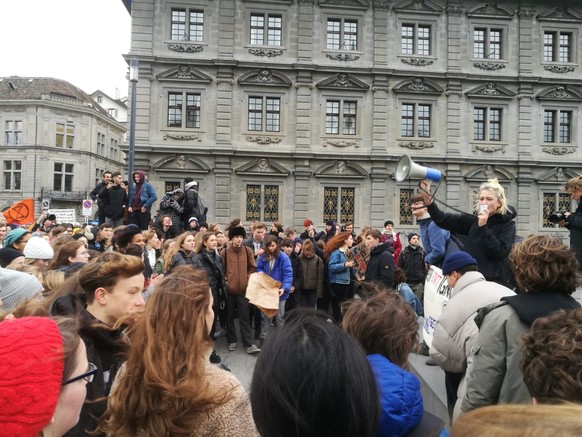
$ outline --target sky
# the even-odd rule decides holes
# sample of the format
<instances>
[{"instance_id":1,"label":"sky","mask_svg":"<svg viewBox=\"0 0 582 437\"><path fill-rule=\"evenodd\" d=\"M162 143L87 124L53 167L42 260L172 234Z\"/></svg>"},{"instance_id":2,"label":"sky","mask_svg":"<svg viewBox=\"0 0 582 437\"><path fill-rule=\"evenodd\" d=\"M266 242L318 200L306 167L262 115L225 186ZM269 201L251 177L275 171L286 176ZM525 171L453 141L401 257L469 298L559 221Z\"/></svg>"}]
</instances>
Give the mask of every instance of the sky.
<instances>
[{"instance_id":1,"label":"sky","mask_svg":"<svg viewBox=\"0 0 582 437\"><path fill-rule=\"evenodd\" d=\"M115 93L118 88L120 98L128 95L127 64L121 54L128 54L130 48L131 18L121 0L3 0L0 15L0 77L14 76L27 77L51 77L66 80L89 94L98 89L113 98L117 97Z\"/></svg>"}]
</instances>

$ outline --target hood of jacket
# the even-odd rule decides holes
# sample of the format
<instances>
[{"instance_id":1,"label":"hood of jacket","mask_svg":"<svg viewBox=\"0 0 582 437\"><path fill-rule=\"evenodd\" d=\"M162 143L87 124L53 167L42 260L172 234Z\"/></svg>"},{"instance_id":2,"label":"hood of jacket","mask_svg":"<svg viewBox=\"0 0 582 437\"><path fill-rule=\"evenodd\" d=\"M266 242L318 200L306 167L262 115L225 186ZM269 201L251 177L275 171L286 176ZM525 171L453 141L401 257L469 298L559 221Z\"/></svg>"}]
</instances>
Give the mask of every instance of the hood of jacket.
<instances>
[{"instance_id":1,"label":"hood of jacket","mask_svg":"<svg viewBox=\"0 0 582 437\"><path fill-rule=\"evenodd\" d=\"M390 242L383 243L379 244L373 248L370 252L372 254L378 254L385 251L390 251L388 252L393 253L394 251L391 240Z\"/></svg>"},{"instance_id":2,"label":"hood of jacket","mask_svg":"<svg viewBox=\"0 0 582 437\"><path fill-rule=\"evenodd\" d=\"M509 222L515 219L517 215L517 211L516 208L510 205L507 205L507 211L503 214L494 214L490 216L488 220L488 224L493 223L502 223Z\"/></svg>"},{"instance_id":3,"label":"hood of jacket","mask_svg":"<svg viewBox=\"0 0 582 437\"><path fill-rule=\"evenodd\" d=\"M139 184L143 184L145 181L145 175L143 171L139 170L133 172L132 179L136 174L139 175L140 179L140 180ZM133 180L135 184L135 179L133 179Z\"/></svg>"},{"instance_id":4,"label":"hood of jacket","mask_svg":"<svg viewBox=\"0 0 582 437\"><path fill-rule=\"evenodd\" d=\"M572 296L561 293L538 292L536 293L524 293L513 296L504 297L500 300L507 302L514 310L517 314L520 320L529 325L531 325L537 318L544 317L554 312L562 309L567 310L577 309L581 306Z\"/></svg>"}]
</instances>

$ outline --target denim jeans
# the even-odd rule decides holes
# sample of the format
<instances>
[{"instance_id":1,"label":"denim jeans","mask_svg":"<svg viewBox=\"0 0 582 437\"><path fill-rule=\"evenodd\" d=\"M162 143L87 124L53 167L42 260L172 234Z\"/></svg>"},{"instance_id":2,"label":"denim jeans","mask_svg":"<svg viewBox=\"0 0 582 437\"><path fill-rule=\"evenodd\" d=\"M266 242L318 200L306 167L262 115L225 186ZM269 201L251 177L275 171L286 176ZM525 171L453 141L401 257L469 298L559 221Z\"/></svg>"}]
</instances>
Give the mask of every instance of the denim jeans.
<instances>
[{"instance_id":1,"label":"denim jeans","mask_svg":"<svg viewBox=\"0 0 582 437\"><path fill-rule=\"evenodd\" d=\"M279 310L277 314L272 318L270 318L261 312L261 330L260 339L263 340L268 336L270 332L273 328L271 321L274 320L276 327L280 327L284 325L285 303L287 302L284 300L279 300Z\"/></svg>"}]
</instances>

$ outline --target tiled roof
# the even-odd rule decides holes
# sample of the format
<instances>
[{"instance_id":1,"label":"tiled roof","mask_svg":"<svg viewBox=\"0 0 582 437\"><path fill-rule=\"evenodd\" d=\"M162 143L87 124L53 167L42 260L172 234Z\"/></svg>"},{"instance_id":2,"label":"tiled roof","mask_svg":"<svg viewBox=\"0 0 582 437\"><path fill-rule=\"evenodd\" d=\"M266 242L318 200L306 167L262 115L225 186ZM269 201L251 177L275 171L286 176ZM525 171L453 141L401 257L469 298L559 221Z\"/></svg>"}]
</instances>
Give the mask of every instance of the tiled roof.
<instances>
[{"instance_id":1,"label":"tiled roof","mask_svg":"<svg viewBox=\"0 0 582 437\"><path fill-rule=\"evenodd\" d=\"M53 78L39 77L26 77L13 76L9 77L0 77L0 100L41 100L43 95L65 99L70 99L77 102L83 102L91 105L95 110L104 115L108 115L106 111L102 108L87 94L67 81Z\"/></svg>"}]
</instances>

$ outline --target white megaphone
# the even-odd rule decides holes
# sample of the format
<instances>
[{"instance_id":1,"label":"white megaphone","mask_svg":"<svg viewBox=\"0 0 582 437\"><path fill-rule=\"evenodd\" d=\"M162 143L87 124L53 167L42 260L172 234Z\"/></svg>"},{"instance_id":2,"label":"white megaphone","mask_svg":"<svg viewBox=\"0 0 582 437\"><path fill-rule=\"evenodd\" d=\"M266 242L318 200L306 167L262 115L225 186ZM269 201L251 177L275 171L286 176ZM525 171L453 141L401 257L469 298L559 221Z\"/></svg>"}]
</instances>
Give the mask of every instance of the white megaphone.
<instances>
[{"instance_id":1,"label":"white megaphone","mask_svg":"<svg viewBox=\"0 0 582 437\"><path fill-rule=\"evenodd\" d=\"M396 167L395 178L397 182L401 182L408 178L413 178L428 179L437 182L441 180L442 176L441 172L439 170L419 165L412 160L409 155L403 155L399 160Z\"/></svg>"}]
</instances>

